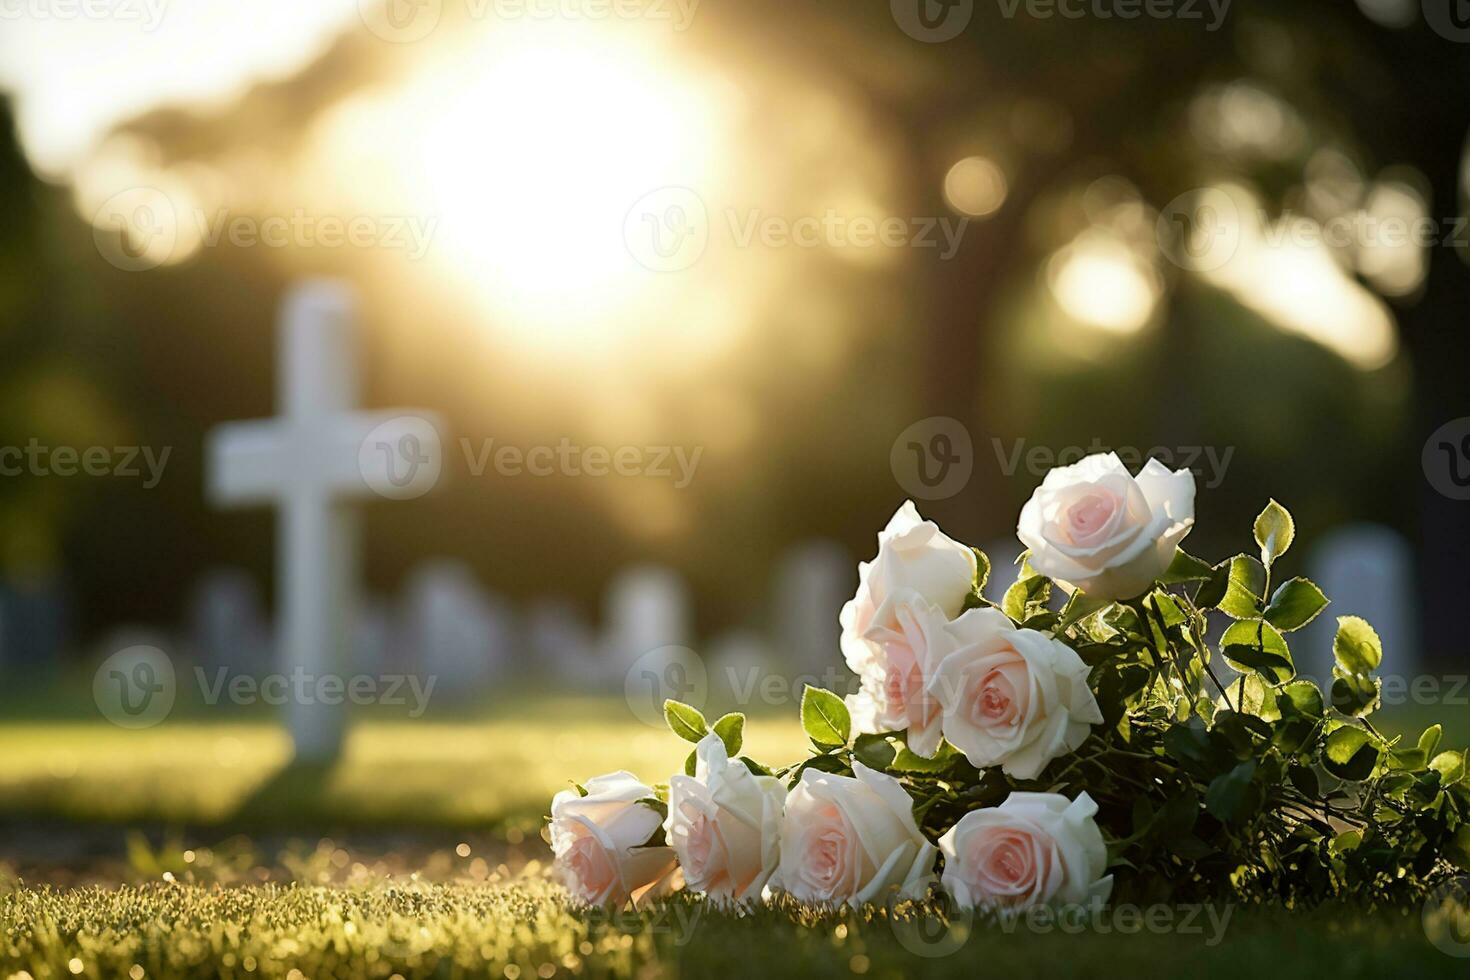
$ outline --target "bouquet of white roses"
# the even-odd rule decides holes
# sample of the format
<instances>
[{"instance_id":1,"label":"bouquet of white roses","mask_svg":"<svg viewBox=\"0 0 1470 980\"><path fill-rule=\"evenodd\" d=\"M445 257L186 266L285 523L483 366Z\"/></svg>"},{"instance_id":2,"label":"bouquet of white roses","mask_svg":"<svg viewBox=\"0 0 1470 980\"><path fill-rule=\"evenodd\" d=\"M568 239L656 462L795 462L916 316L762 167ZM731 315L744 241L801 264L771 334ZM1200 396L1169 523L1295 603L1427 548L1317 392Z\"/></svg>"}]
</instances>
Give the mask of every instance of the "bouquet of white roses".
<instances>
[{"instance_id":1,"label":"bouquet of white roses","mask_svg":"<svg viewBox=\"0 0 1470 980\"><path fill-rule=\"evenodd\" d=\"M1327 691L1296 674L1286 636L1319 616L1329 600L1304 577L1273 583L1276 563L1294 541L1291 515L1273 500L1254 522L1257 551L1210 564L1179 548L1194 523L1194 478L1151 460L1136 477L1109 453L1053 470L1020 513L1021 576L996 604L983 593L991 566L983 553L953 540L906 502L879 536L877 556L860 567L857 594L841 611L842 653L861 685L848 699L809 686L800 715L813 754L799 765L775 771L740 753L745 717L735 712L710 723L693 707L669 700L664 713L673 733L695 744L683 773L651 786L623 771L556 795L549 835L563 881L580 903L621 903L682 886L724 903L753 903L783 893L799 901L828 904L928 898L937 887L956 906L1009 914L1029 906L1107 902L1116 884L1134 897L1273 899L1295 904L1345 895L1375 901L1417 898L1457 867L1470 868L1470 792L1463 751L1441 750L1438 724L1414 738L1385 736L1367 719L1379 702L1381 642L1366 621L1339 616L1332 684Z\"/></svg>"}]
</instances>

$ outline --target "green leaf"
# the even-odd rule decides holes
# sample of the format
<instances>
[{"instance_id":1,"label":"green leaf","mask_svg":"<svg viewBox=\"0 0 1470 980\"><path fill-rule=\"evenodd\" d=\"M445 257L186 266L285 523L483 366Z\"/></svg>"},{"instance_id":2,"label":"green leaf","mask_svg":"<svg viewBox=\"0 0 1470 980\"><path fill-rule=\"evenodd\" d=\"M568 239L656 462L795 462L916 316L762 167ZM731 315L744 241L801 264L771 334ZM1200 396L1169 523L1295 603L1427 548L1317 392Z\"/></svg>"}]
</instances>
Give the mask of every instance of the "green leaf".
<instances>
[{"instance_id":1,"label":"green leaf","mask_svg":"<svg viewBox=\"0 0 1470 980\"><path fill-rule=\"evenodd\" d=\"M1156 590L1149 596L1148 600L1166 628L1181 626L1188 621L1188 617L1174 597L1162 590Z\"/></svg>"},{"instance_id":2,"label":"green leaf","mask_svg":"<svg viewBox=\"0 0 1470 980\"><path fill-rule=\"evenodd\" d=\"M1426 728L1417 741L1417 746L1424 754L1427 759L1433 759L1442 737L1442 727L1439 723Z\"/></svg>"},{"instance_id":3,"label":"green leaf","mask_svg":"<svg viewBox=\"0 0 1470 980\"><path fill-rule=\"evenodd\" d=\"M854 743L853 755L856 759L873 770L885 771L893 764L897 751L884 734L865 733L858 735Z\"/></svg>"},{"instance_id":4,"label":"green leaf","mask_svg":"<svg viewBox=\"0 0 1470 980\"><path fill-rule=\"evenodd\" d=\"M1335 668L1336 677L1331 686L1331 696L1332 706L1341 713L1360 718L1371 713L1378 707L1381 689L1380 681L1363 674L1344 674L1339 668Z\"/></svg>"},{"instance_id":5,"label":"green leaf","mask_svg":"<svg viewBox=\"0 0 1470 980\"><path fill-rule=\"evenodd\" d=\"M762 776L772 776L773 774L769 768L757 762L746 756L741 756L740 760L752 774Z\"/></svg>"},{"instance_id":6,"label":"green leaf","mask_svg":"<svg viewBox=\"0 0 1470 980\"><path fill-rule=\"evenodd\" d=\"M1267 568L1279 557L1287 551L1293 542L1295 531L1294 522L1289 512L1273 499L1254 521L1254 538L1261 550L1262 562Z\"/></svg>"},{"instance_id":7,"label":"green leaf","mask_svg":"<svg viewBox=\"0 0 1470 980\"><path fill-rule=\"evenodd\" d=\"M1159 580L1165 584L1178 584L1193 581L1206 581L1212 576L1214 568L1206 562L1187 553L1182 549L1177 549L1173 559Z\"/></svg>"},{"instance_id":8,"label":"green leaf","mask_svg":"<svg viewBox=\"0 0 1470 980\"><path fill-rule=\"evenodd\" d=\"M1323 766L1333 775L1345 780L1358 781L1365 779L1371 774L1379 756L1379 750L1371 741L1367 732L1354 726L1348 725L1335 730L1328 736L1323 752Z\"/></svg>"},{"instance_id":9,"label":"green leaf","mask_svg":"<svg viewBox=\"0 0 1470 980\"><path fill-rule=\"evenodd\" d=\"M978 595L982 593L991 572L991 563L987 555L980 549L974 547L973 551L977 562L976 572L973 581L973 592Z\"/></svg>"},{"instance_id":10,"label":"green leaf","mask_svg":"<svg viewBox=\"0 0 1470 980\"><path fill-rule=\"evenodd\" d=\"M1355 616L1340 616L1338 620L1338 629L1333 645L1334 658L1346 673L1353 674L1369 674L1382 663L1382 647L1380 639L1372 627L1364 620Z\"/></svg>"},{"instance_id":11,"label":"green leaf","mask_svg":"<svg viewBox=\"0 0 1470 980\"><path fill-rule=\"evenodd\" d=\"M686 758L684 766L684 771L687 776L694 777L697 772L697 750L690 752Z\"/></svg>"},{"instance_id":12,"label":"green leaf","mask_svg":"<svg viewBox=\"0 0 1470 980\"><path fill-rule=\"evenodd\" d=\"M801 719L804 730L814 743L827 747L838 747L846 744L850 736L851 724L849 711L841 698L831 692L808 685L804 690L801 705Z\"/></svg>"},{"instance_id":13,"label":"green leaf","mask_svg":"<svg viewBox=\"0 0 1470 980\"><path fill-rule=\"evenodd\" d=\"M1019 623L1024 621L1034 612L1044 608L1050 597L1051 580L1041 575L1029 575L1021 578L1009 588L1002 599L1001 608L1010 618Z\"/></svg>"},{"instance_id":14,"label":"green leaf","mask_svg":"<svg viewBox=\"0 0 1470 980\"><path fill-rule=\"evenodd\" d=\"M673 733L687 741L696 743L708 734L709 729L705 719L699 710L687 704L668 698L664 703L664 715L666 722Z\"/></svg>"},{"instance_id":15,"label":"green leaf","mask_svg":"<svg viewBox=\"0 0 1470 980\"><path fill-rule=\"evenodd\" d=\"M1241 811L1257 765L1253 759L1241 763L1229 772L1220 775L1212 780L1206 792L1204 801L1206 810L1222 822L1228 822L1234 819Z\"/></svg>"},{"instance_id":16,"label":"green leaf","mask_svg":"<svg viewBox=\"0 0 1470 980\"><path fill-rule=\"evenodd\" d=\"M1233 561L1226 559L1213 568L1210 577L1198 588L1193 600L1196 606L1202 610L1218 607L1227 594Z\"/></svg>"},{"instance_id":17,"label":"green leaf","mask_svg":"<svg viewBox=\"0 0 1470 980\"><path fill-rule=\"evenodd\" d=\"M738 755L743 743L743 730L746 718L743 713L733 712L723 716L713 724L712 729L720 738L725 747L728 757L733 758Z\"/></svg>"},{"instance_id":18,"label":"green leaf","mask_svg":"<svg viewBox=\"0 0 1470 980\"><path fill-rule=\"evenodd\" d=\"M1296 630L1310 622L1329 604L1329 600L1316 585L1307 579L1299 577L1288 580L1275 591L1265 612L1265 619L1274 626L1284 631Z\"/></svg>"},{"instance_id":19,"label":"green leaf","mask_svg":"<svg viewBox=\"0 0 1470 980\"><path fill-rule=\"evenodd\" d=\"M1283 715L1291 717L1304 717L1316 720L1323 718L1325 711L1322 693L1314 682L1304 679L1298 679L1282 686L1277 694L1277 704Z\"/></svg>"},{"instance_id":20,"label":"green leaf","mask_svg":"<svg viewBox=\"0 0 1470 980\"><path fill-rule=\"evenodd\" d=\"M1262 565L1255 559L1245 555L1238 555L1231 559L1226 591L1216 607L1235 619L1253 619L1261 616L1262 592L1265 586L1265 571Z\"/></svg>"},{"instance_id":21,"label":"green leaf","mask_svg":"<svg viewBox=\"0 0 1470 980\"><path fill-rule=\"evenodd\" d=\"M1465 754L1459 750L1449 750L1439 753L1432 758L1429 764L1430 769L1440 774L1441 780L1441 785L1448 786L1462 781L1466 775Z\"/></svg>"},{"instance_id":22,"label":"green leaf","mask_svg":"<svg viewBox=\"0 0 1470 980\"><path fill-rule=\"evenodd\" d=\"M1089 596L1079 590L1074 591L1062 612L1059 628L1064 629L1096 613L1110 605L1113 600Z\"/></svg>"},{"instance_id":23,"label":"green leaf","mask_svg":"<svg viewBox=\"0 0 1470 980\"><path fill-rule=\"evenodd\" d=\"M1222 654L1230 665L1243 672L1253 670L1275 685L1290 679L1295 673L1294 665L1284 637L1270 623L1241 621L1231 625L1222 636L1220 644Z\"/></svg>"}]
</instances>

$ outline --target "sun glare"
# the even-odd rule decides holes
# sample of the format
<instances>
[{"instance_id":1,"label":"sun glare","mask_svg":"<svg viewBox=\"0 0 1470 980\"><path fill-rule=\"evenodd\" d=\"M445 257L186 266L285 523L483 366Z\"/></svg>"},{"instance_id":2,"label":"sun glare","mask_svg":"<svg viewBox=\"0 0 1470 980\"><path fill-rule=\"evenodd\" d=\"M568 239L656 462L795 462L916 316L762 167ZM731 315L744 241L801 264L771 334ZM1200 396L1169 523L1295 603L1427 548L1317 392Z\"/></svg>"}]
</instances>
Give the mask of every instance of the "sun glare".
<instances>
[{"instance_id":1,"label":"sun glare","mask_svg":"<svg viewBox=\"0 0 1470 980\"><path fill-rule=\"evenodd\" d=\"M579 30L536 24L498 30L458 56L446 56L401 90L347 110L331 124L325 152L340 160L387 151L388 195L437 221L432 252L442 269L470 289L490 316L517 332L558 333L578 342L669 305L679 284L638 263L624 238L624 219L640 198L663 187L710 188L719 177L723 132L720 101L656 47L612 30ZM384 187L362 188L381 201Z\"/></svg>"}]
</instances>

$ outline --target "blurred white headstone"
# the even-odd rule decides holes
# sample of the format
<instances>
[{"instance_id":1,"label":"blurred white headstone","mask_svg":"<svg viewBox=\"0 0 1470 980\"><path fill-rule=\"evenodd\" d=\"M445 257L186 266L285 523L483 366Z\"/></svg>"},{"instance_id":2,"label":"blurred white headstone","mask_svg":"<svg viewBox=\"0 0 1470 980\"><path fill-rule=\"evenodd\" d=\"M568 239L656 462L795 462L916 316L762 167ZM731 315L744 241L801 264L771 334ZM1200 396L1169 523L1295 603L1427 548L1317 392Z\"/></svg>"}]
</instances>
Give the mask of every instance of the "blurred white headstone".
<instances>
[{"instance_id":1,"label":"blurred white headstone","mask_svg":"<svg viewBox=\"0 0 1470 980\"><path fill-rule=\"evenodd\" d=\"M840 545L829 541L810 541L796 546L783 557L776 574L773 598L775 647L783 670L795 673L818 673L841 664L839 613L842 607L855 593L857 581L856 565Z\"/></svg>"},{"instance_id":2,"label":"blurred white headstone","mask_svg":"<svg viewBox=\"0 0 1470 980\"><path fill-rule=\"evenodd\" d=\"M486 595L468 566L458 561L437 561L421 565L411 575L405 590L404 643L407 659L427 676L436 677L435 689L453 697L469 697L484 690L498 675L509 652L512 632L509 609L503 601Z\"/></svg>"},{"instance_id":3,"label":"blurred white headstone","mask_svg":"<svg viewBox=\"0 0 1470 980\"><path fill-rule=\"evenodd\" d=\"M348 499L374 496L400 500L426 491L436 481L443 458L432 414L417 409L367 413L354 411L357 395L355 297L347 283L316 279L293 287L283 302L277 352L278 418L218 426L209 436L207 481L210 499L216 506L277 506L278 668L287 675L342 676L348 665L358 569L358 516ZM345 708L315 699L288 700L287 717L298 760L328 762L338 755L344 732Z\"/></svg>"},{"instance_id":4,"label":"blurred white headstone","mask_svg":"<svg viewBox=\"0 0 1470 980\"><path fill-rule=\"evenodd\" d=\"M627 672L636 662L642 670L659 673L665 665L658 662L660 651L669 650L669 663L675 663L680 655L670 648L687 648L691 640L690 603L687 586L676 571L647 564L620 571L610 585L605 598L604 648L609 670L609 680L620 686Z\"/></svg>"},{"instance_id":5,"label":"blurred white headstone","mask_svg":"<svg viewBox=\"0 0 1470 980\"><path fill-rule=\"evenodd\" d=\"M579 690L604 689L608 671L606 661L599 657L595 635L576 605L567 600L543 599L533 603L527 614L526 634L529 657L516 661L516 669L552 677L560 685Z\"/></svg>"},{"instance_id":6,"label":"blurred white headstone","mask_svg":"<svg viewBox=\"0 0 1470 980\"><path fill-rule=\"evenodd\" d=\"M737 630L719 635L710 642L708 666L711 718L729 711L746 711L768 705L790 705L791 677L795 675L788 663L778 666L776 655L757 632Z\"/></svg>"},{"instance_id":7,"label":"blurred white headstone","mask_svg":"<svg viewBox=\"0 0 1470 980\"><path fill-rule=\"evenodd\" d=\"M1338 616L1354 615L1366 620L1381 637L1385 654L1380 674L1411 678L1422 669L1413 608L1413 555L1409 544L1396 531L1380 525L1358 524L1338 528L1321 537L1310 553L1306 575L1320 587L1332 603L1300 633L1302 643L1290 638L1298 671L1320 681L1330 679L1333 660L1332 647Z\"/></svg>"},{"instance_id":8,"label":"blurred white headstone","mask_svg":"<svg viewBox=\"0 0 1470 980\"><path fill-rule=\"evenodd\" d=\"M206 573L194 590L189 603L188 627L189 645L201 665L207 668L227 668L230 672L260 676L273 668L270 627L265 617L258 588L249 574L240 569L215 569Z\"/></svg>"},{"instance_id":9,"label":"blurred white headstone","mask_svg":"<svg viewBox=\"0 0 1470 980\"><path fill-rule=\"evenodd\" d=\"M352 632L352 662L354 671L371 675L400 672L399 628L394 612L382 596L363 596L357 604Z\"/></svg>"}]
</instances>

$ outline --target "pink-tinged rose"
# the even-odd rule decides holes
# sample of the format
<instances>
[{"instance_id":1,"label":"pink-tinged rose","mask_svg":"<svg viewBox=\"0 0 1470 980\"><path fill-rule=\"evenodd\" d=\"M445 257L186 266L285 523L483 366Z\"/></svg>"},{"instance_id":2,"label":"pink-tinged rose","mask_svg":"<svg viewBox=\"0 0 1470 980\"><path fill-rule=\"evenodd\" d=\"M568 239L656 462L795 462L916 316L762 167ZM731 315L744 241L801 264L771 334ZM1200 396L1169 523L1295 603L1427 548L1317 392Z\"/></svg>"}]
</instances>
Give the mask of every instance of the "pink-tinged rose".
<instances>
[{"instance_id":1,"label":"pink-tinged rose","mask_svg":"<svg viewBox=\"0 0 1470 980\"><path fill-rule=\"evenodd\" d=\"M921 519L912 501L904 502L878 537L878 553L872 562L859 563L859 585L854 598L845 604L840 614L842 650L851 668L860 675L871 656L871 642L866 635L874 628L898 629L896 599L915 592L951 618L958 615L972 586L978 563L972 550L943 534L934 522Z\"/></svg>"},{"instance_id":2,"label":"pink-tinged rose","mask_svg":"<svg viewBox=\"0 0 1470 980\"><path fill-rule=\"evenodd\" d=\"M803 901L827 904L847 904L855 908L895 892L900 898L922 899L932 882L936 851L919 830L912 815L913 802L898 780L854 762L854 778L807 769L786 799L779 867L772 885Z\"/></svg>"},{"instance_id":3,"label":"pink-tinged rose","mask_svg":"<svg viewBox=\"0 0 1470 980\"><path fill-rule=\"evenodd\" d=\"M1172 471L1152 458L1135 478L1113 453L1090 455L1073 465L1052 469L1021 511L1017 535L1030 550L1029 564L1038 572L1089 595L1105 599L1128 599L1146 592L1172 562L1178 545L1194 526L1194 476L1186 469Z\"/></svg>"},{"instance_id":4,"label":"pink-tinged rose","mask_svg":"<svg viewBox=\"0 0 1470 980\"><path fill-rule=\"evenodd\" d=\"M663 816L645 802L655 798L654 790L626 771L591 778L585 785L585 797L576 790L561 791L552 800L550 834L556 872L576 901L590 905L619 905L668 891L676 867L674 850L666 846L645 846L659 829Z\"/></svg>"},{"instance_id":5,"label":"pink-tinged rose","mask_svg":"<svg viewBox=\"0 0 1470 980\"><path fill-rule=\"evenodd\" d=\"M949 621L942 609L911 589L888 598L893 614L889 624L873 624L862 637L867 642L854 666L862 682L858 693L846 699L856 732L906 731L908 748L922 756L933 756L941 741L941 704L927 689L939 663L956 645L946 628Z\"/></svg>"},{"instance_id":6,"label":"pink-tinged rose","mask_svg":"<svg viewBox=\"0 0 1470 980\"><path fill-rule=\"evenodd\" d=\"M729 759L723 742L712 732L696 746L696 776L676 775L671 777L668 816L664 824L666 839L676 852L688 888L716 900L741 902L757 900L778 863L782 810L787 791L776 777L755 775L741 761Z\"/></svg>"},{"instance_id":7,"label":"pink-tinged rose","mask_svg":"<svg viewBox=\"0 0 1470 980\"><path fill-rule=\"evenodd\" d=\"M1112 891L1112 876L1103 876L1107 866L1107 848L1094 818L1098 807L1085 792L1072 802L1059 794L1012 792L1000 806L969 812L938 841L945 860L941 884L961 908L979 908L1002 913L1015 912L1034 906L1082 905L1106 901Z\"/></svg>"},{"instance_id":8,"label":"pink-tinged rose","mask_svg":"<svg viewBox=\"0 0 1470 980\"><path fill-rule=\"evenodd\" d=\"M930 694L941 704L943 736L979 769L997 765L1016 779L1035 779L1052 759L1075 750L1088 736L1091 726L1103 722L1101 711L1088 684L1088 668L1073 650L1047 633L1017 627L996 608L969 610L947 628L959 645L938 664L930 683Z\"/></svg>"}]
</instances>

